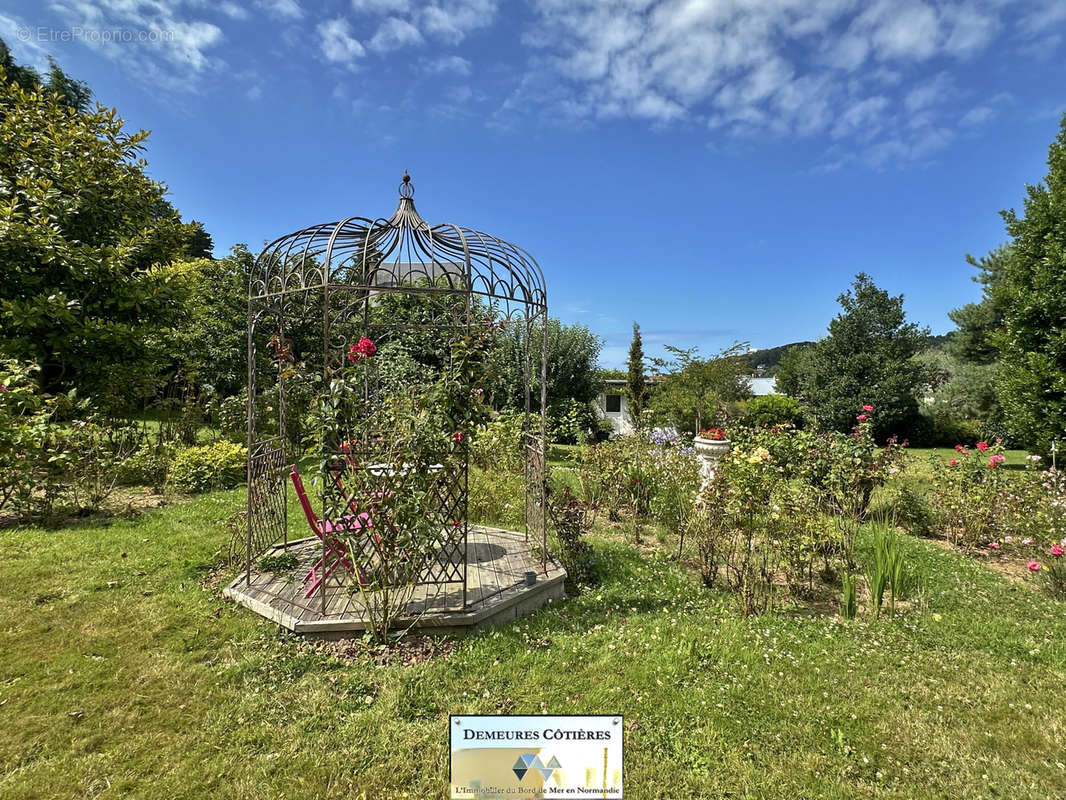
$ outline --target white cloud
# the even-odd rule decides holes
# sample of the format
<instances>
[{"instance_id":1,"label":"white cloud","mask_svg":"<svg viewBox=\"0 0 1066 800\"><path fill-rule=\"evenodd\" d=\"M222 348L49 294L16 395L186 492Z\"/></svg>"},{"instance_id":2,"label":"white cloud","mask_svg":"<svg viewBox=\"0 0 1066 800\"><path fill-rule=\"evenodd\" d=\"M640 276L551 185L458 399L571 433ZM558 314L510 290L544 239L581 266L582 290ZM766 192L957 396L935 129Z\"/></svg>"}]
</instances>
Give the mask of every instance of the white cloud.
<instances>
[{"instance_id":1,"label":"white cloud","mask_svg":"<svg viewBox=\"0 0 1066 800\"><path fill-rule=\"evenodd\" d=\"M429 34L453 44L459 43L469 32L492 25L497 10L498 0L440 0L436 4L425 7L419 16L421 23L420 27Z\"/></svg>"},{"instance_id":2,"label":"white cloud","mask_svg":"<svg viewBox=\"0 0 1066 800\"><path fill-rule=\"evenodd\" d=\"M904 103L907 110L913 113L939 104L951 96L954 89L952 77L942 72L929 81L916 86L908 92L904 99Z\"/></svg>"},{"instance_id":3,"label":"white cloud","mask_svg":"<svg viewBox=\"0 0 1066 800\"><path fill-rule=\"evenodd\" d=\"M351 6L356 13L377 14L389 14L402 13L410 11L412 4L409 0L351 0Z\"/></svg>"},{"instance_id":4,"label":"white cloud","mask_svg":"<svg viewBox=\"0 0 1066 800\"><path fill-rule=\"evenodd\" d=\"M297 20L303 18L304 12L297 0L258 0L258 5L271 16L283 20Z\"/></svg>"},{"instance_id":5,"label":"white cloud","mask_svg":"<svg viewBox=\"0 0 1066 800\"><path fill-rule=\"evenodd\" d=\"M452 73L463 76L470 74L472 67L471 62L466 59L459 56L454 55L452 56L445 56L432 60L426 64L426 71L430 73L440 74L441 73Z\"/></svg>"},{"instance_id":6,"label":"white cloud","mask_svg":"<svg viewBox=\"0 0 1066 800\"><path fill-rule=\"evenodd\" d=\"M522 38L534 51L526 76L499 109L495 122L502 125L501 116L539 113L547 107L547 118L586 121L611 117L645 118L657 124L705 123L720 136L827 136L862 152L836 154L833 161L840 166L854 162L886 164L895 159L926 159L951 138L947 128L964 113L956 86L967 64L1005 34L1002 19L1016 18L1020 0L532 0L536 21ZM554 82L532 75L546 70L554 76Z\"/></svg>"},{"instance_id":7,"label":"white cloud","mask_svg":"<svg viewBox=\"0 0 1066 800\"><path fill-rule=\"evenodd\" d=\"M423 40L421 33L410 23L396 17L389 17L383 21L369 43L370 48L380 52L384 52L400 48L405 46L421 44Z\"/></svg>"},{"instance_id":8,"label":"white cloud","mask_svg":"<svg viewBox=\"0 0 1066 800\"><path fill-rule=\"evenodd\" d=\"M361 15L387 17L388 28L380 28L382 50L391 49L389 42L396 41L397 36L403 37L401 43L391 47L421 43L424 38L434 38L449 44L459 44L470 32L492 25L495 20L500 0L435 0L429 3L415 3L408 0L350 0L354 12Z\"/></svg>"},{"instance_id":9,"label":"white cloud","mask_svg":"<svg viewBox=\"0 0 1066 800\"><path fill-rule=\"evenodd\" d=\"M960 125L969 127L980 125L993 119L996 115L996 110L987 105L980 105L971 109L962 116L959 121Z\"/></svg>"},{"instance_id":10,"label":"white cloud","mask_svg":"<svg viewBox=\"0 0 1066 800\"><path fill-rule=\"evenodd\" d=\"M351 35L351 29L347 20L343 18L337 18L320 23L317 27L322 55L328 61L351 66L355 59L362 57L366 53L362 44Z\"/></svg>"},{"instance_id":11,"label":"white cloud","mask_svg":"<svg viewBox=\"0 0 1066 800\"><path fill-rule=\"evenodd\" d=\"M235 2L228 0L224 2L220 3L218 7L221 12L230 18L236 20L244 20L248 19L250 15L247 9Z\"/></svg>"},{"instance_id":12,"label":"white cloud","mask_svg":"<svg viewBox=\"0 0 1066 800\"><path fill-rule=\"evenodd\" d=\"M222 30L215 24L194 17L203 10L197 2L184 3L180 0L55 0L50 7L64 23L82 32L76 40L122 65L137 78L166 89L195 90L203 76L224 66L223 59L213 53L224 40Z\"/></svg>"}]
</instances>

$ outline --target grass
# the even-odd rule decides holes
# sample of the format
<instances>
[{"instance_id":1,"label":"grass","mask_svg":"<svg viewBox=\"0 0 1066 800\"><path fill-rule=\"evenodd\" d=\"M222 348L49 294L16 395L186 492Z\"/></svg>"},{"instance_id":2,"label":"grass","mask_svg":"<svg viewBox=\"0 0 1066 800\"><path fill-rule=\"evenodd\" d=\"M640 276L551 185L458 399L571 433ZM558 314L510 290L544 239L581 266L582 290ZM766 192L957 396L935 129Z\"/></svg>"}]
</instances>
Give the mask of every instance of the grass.
<instances>
[{"instance_id":1,"label":"grass","mask_svg":"<svg viewBox=\"0 0 1066 800\"><path fill-rule=\"evenodd\" d=\"M605 579L598 589L503 628L472 635L450 656L413 666L342 662L220 598L219 589L201 587L228 540L224 521L242 502L241 490L209 494L132 519L96 519L57 529L4 530L0 573L0 796L5 798L214 797L442 798L446 796L448 713L623 713L626 718L626 795L635 798L1046 798L1066 795L1066 728L1061 691L1066 675L1065 607L932 542L907 538L901 543L921 585L920 600L891 621L862 614L853 622L788 608L760 618L739 618L733 598L702 589L687 570L667 558L600 537L593 540Z\"/></svg>"}]
</instances>

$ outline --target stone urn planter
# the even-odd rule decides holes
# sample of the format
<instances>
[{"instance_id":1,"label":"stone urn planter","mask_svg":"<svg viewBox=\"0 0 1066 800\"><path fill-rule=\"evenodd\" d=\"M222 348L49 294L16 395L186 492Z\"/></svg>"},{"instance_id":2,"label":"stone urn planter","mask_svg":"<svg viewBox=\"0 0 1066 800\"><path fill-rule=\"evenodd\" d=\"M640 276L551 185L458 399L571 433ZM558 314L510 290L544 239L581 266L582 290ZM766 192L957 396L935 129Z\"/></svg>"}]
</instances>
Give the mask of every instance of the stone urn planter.
<instances>
[{"instance_id":1,"label":"stone urn planter","mask_svg":"<svg viewBox=\"0 0 1066 800\"><path fill-rule=\"evenodd\" d=\"M697 435L693 440L694 449L701 462L700 467L702 476L705 483L713 478L720 458L731 449L731 442L727 439L708 439Z\"/></svg>"}]
</instances>

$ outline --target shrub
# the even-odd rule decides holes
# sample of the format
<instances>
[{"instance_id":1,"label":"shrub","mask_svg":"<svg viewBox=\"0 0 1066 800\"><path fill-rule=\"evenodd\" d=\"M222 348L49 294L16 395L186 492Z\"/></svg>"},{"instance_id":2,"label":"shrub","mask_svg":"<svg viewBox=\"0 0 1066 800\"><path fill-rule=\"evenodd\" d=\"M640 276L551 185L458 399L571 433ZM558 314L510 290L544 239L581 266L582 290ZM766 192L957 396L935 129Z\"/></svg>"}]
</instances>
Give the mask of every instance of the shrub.
<instances>
[{"instance_id":1,"label":"shrub","mask_svg":"<svg viewBox=\"0 0 1066 800\"><path fill-rule=\"evenodd\" d=\"M240 394L218 400L214 410L215 420L222 436L229 441L240 444L246 444L247 436L247 391L245 388Z\"/></svg>"},{"instance_id":2,"label":"shrub","mask_svg":"<svg viewBox=\"0 0 1066 800\"><path fill-rule=\"evenodd\" d=\"M909 483L901 482L881 496L877 507L872 514L874 518L889 522L902 528L912 535L926 537L934 535L940 528L942 523L941 516L930 502L925 493L917 490Z\"/></svg>"},{"instance_id":3,"label":"shrub","mask_svg":"<svg viewBox=\"0 0 1066 800\"><path fill-rule=\"evenodd\" d=\"M116 486L123 464L140 444L136 429L103 417L86 400L78 400L74 394L51 396L40 393L33 377L38 368L9 360L0 361L0 506L18 516L51 516L61 508L88 511L98 510Z\"/></svg>"},{"instance_id":4,"label":"shrub","mask_svg":"<svg viewBox=\"0 0 1066 800\"><path fill-rule=\"evenodd\" d=\"M472 522L498 526L510 529L518 529L525 524L525 479L521 473L493 471L471 468L469 473L468 492L468 518Z\"/></svg>"},{"instance_id":5,"label":"shrub","mask_svg":"<svg viewBox=\"0 0 1066 800\"><path fill-rule=\"evenodd\" d=\"M177 449L173 444L160 441L145 442L123 463L119 473L119 482L124 485L148 485L159 492L166 484Z\"/></svg>"},{"instance_id":6,"label":"shrub","mask_svg":"<svg viewBox=\"0 0 1066 800\"><path fill-rule=\"evenodd\" d=\"M560 491L551 491L548 496L548 509L550 518L558 539L560 560L567 573L567 588L573 592L580 587L594 585L596 581L594 551L584 538L592 526L586 504L576 497L568 487Z\"/></svg>"},{"instance_id":7,"label":"shrub","mask_svg":"<svg viewBox=\"0 0 1066 800\"><path fill-rule=\"evenodd\" d=\"M972 447L956 445L956 456L940 461L934 474L933 487L934 500L943 517L943 531L952 543L969 547L981 546L1014 533L1018 520L1018 513L1021 497L1012 490L1010 476L1002 466L1003 460L1001 444L988 445L983 441Z\"/></svg>"},{"instance_id":8,"label":"shrub","mask_svg":"<svg viewBox=\"0 0 1066 800\"><path fill-rule=\"evenodd\" d=\"M569 398L558 402L548 408L547 420L548 434L552 442L562 444L583 444L592 437L597 421L589 403L583 403L573 398Z\"/></svg>"},{"instance_id":9,"label":"shrub","mask_svg":"<svg viewBox=\"0 0 1066 800\"><path fill-rule=\"evenodd\" d=\"M1049 594L1057 599L1066 601L1066 553L1066 539L1063 540L1049 548L1044 566L1043 573L1046 588Z\"/></svg>"},{"instance_id":10,"label":"shrub","mask_svg":"<svg viewBox=\"0 0 1066 800\"><path fill-rule=\"evenodd\" d=\"M757 396L747 400L744 406L744 421L753 427L764 428L782 425L799 426L802 416L802 410L798 401L790 396L772 395Z\"/></svg>"},{"instance_id":11,"label":"shrub","mask_svg":"<svg viewBox=\"0 0 1066 800\"><path fill-rule=\"evenodd\" d=\"M212 444L189 448L178 452L171 467L171 480L177 488L192 492L199 492L215 489L233 488L245 480L247 452L246 447L227 441L219 441Z\"/></svg>"},{"instance_id":12,"label":"shrub","mask_svg":"<svg viewBox=\"0 0 1066 800\"><path fill-rule=\"evenodd\" d=\"M499 412L491 419L475 428L471 437L470 450L470 460L480 468L518 473L523 471L525 460L523 436L523 413L508 409ZM531 418L529 424L539 426L539 419Z\"/></svg>"}]
</instances>

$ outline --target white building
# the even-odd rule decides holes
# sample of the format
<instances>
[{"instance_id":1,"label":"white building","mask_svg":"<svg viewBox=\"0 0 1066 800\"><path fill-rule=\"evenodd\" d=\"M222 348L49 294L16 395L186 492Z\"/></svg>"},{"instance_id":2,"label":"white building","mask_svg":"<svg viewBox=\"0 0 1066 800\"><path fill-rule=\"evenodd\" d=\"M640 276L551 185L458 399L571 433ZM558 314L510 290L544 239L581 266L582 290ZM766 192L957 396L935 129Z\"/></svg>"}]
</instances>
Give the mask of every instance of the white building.
<instances>
[{"instance_id":1,"label":"white building","mask_svg":"<svg viewBox=\"0 0 1066 800\"><path fill-rule=\"evenodd\" d=\"M592 404L598 419L605 419L611 422L614 435L627 435L633 433L633 427L628 411L628 402L625 391L626 381L622 379L611 379L604 381L605 387ZM751 377L746 378L751 392L755 396L762 396L776 393L776 379L772 377Z\"/></svg>"},{"instance_id":2,"label":"white building","mask_svg":"<svg viewBox=\"0 0 1066 800\"><path fill-rule=\"evenodd\" d=\"M628 402L625 391L626 381L622 379L610 379L604 381L605 388L597 397L593 404L597 417L610 421L613 429L613 435L627 435L633 432L633 428L628 411Z\"/></svg>"},{"instance_id":3,"label":"white building","mask_svg":"<svg viewBox=\"0 0 1066 800\"><path fill-rule=\"evenodd\" d=\"M751 393L755 396L764 396L778 393L776 389L776 378L772 377L762 377L752 376L747 378Z\"/></svg>"}]
</instances>

